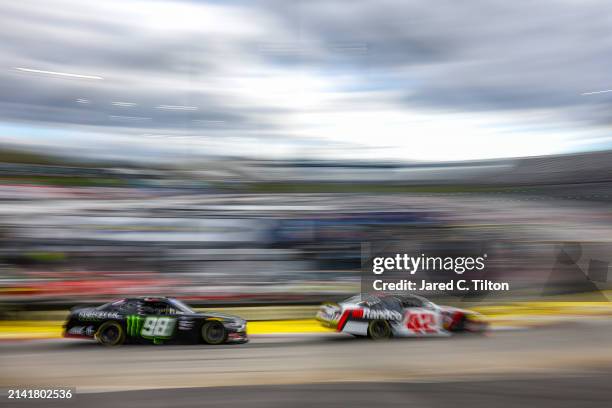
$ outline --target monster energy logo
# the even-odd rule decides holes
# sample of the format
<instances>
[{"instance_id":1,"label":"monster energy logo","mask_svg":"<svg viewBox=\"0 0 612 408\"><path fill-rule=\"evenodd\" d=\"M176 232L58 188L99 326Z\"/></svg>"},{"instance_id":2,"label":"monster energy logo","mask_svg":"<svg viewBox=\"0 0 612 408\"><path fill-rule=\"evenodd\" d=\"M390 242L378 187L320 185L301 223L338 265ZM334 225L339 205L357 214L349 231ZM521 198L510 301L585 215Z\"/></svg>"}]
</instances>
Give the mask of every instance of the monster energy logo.
<instances>
[{"instance_id":1,"label":"monster energy logo","mask_svg":"<svg viewBox=\"0 0 612 408\"><path fill-rule=\"evenodd\" d=\"M144 320L141 316L135 315L128 315L127 318L127 334L130 336L138 336L143 325Z\"/></svg>"}]
</instances>

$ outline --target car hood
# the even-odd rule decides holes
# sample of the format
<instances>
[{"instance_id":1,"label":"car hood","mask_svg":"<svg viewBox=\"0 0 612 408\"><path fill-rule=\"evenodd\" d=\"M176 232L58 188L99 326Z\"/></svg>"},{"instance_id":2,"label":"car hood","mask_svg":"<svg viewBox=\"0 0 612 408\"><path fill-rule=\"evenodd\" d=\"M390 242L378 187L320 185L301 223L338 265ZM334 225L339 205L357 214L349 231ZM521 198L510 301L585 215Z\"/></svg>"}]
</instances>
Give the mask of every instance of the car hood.
<instances>
[{"instance_id":1,"label":"car hood","mask_svg":"<svg viewBox=\"0 0 612 408\"><path fill-rule=\"evenodd\" d=\"M206 318L215 318L230 322L246 322L246 320L242 318L237 316L224 313L216 312L204 311L206 312L198 312L193 315Z\"/></svg>"},{"instance_id":2,"label":"car hood","mask_svg":"<svg viewBox=\"0 0 612 408\"><path fill-rule=\"evenodd\" d=\"M466 309L463 309L455 307L442 305L438 305L439 309L444 312L450 313L454 313L459 312L465 314L473 314L475 315L480 314L474 311Z\"/></svg>"}]
</instances>

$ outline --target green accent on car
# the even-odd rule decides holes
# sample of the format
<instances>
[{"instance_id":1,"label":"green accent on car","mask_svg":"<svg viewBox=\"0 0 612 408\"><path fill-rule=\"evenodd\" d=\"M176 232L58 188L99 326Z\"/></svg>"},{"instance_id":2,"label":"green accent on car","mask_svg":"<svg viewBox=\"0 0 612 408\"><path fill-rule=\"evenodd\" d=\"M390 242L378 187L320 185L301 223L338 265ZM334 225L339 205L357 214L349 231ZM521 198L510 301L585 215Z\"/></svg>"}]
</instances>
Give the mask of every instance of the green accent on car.
<instances>
[{"instance_id":1,"label":"green accent on car","mask_svg":"<svg viewBox=\"0 0 612 408\"><path fill-rule=\"evenodd\" d=\"M130 336L134 337L139 336L140 332L140 330L144 321L144 320L141 316L137 315L128 315L127 318L127 334Z\"/></svg>"}]
</instances>

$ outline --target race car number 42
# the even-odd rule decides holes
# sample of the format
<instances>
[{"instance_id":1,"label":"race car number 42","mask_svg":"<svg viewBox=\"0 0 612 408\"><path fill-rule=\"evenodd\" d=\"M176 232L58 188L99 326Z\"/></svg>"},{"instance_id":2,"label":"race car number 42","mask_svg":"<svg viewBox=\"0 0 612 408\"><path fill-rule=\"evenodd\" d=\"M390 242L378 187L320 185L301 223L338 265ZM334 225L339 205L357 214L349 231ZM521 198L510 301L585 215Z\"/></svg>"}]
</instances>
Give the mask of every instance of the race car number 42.
<instances>
[{"instance_id":1,"label":"race car number 42","mask_svg":"<svg viewBox=\"0 0 612 408\"><path fill-rule=\"evenodd\" d=\"M435 316L430 313L412 313L408 316L407 323L407 328L412 331L416 333L433 333L437 332L435 325Z\"/></svg>"}]
</instances>

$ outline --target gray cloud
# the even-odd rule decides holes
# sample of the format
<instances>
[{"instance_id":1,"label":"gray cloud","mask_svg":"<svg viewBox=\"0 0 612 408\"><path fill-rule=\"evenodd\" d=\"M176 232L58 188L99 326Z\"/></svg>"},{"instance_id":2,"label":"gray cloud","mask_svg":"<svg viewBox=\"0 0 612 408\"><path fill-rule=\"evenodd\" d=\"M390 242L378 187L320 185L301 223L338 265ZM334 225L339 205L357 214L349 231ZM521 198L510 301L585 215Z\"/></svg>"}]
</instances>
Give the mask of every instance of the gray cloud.
<instances>
[{"instance_id":1,"label":"gray cloud","mask_svg":"<svg viewBox=\"0 0 612 408\"><path fill-rule=\"evenodd\" d=\"M398 110L477 112L550 111L586 129L609 123L612 94L581 96L583 92L612 88L612 78L608 68L612 60L612 4L602 1L553 1L511 2L499 0L475 1L375 1L313 0L298 2L267 0L254 2L170 3L155 16L146 2L109 2L87 5L75 0L65 0L42 3L28 1L7 3L0 6L0 88L0 121L90 127L102 132L160 132L218 137L245 134L262 136L277 134L292 139L291 118L300 112L300 94L272 98L265 89L249 89L285 73L311 75L336 86L325 90L343 110L364 109L376 102ZM103 80L68 79L15 71L15 66L102 76ZM159 105L196 106L197 110L162 110ZM116 101L131 102L134 106L113 106ZM80 97L91 102L84 105L76 102ZM154 2L150 8L155 10L164 3ZM164 15L164 11L178 9L176 14ZM282 91L282 82L271 94Z\"/></svg>"},{"instance_id":2,"label":"gray cloud","mask_svg":"<svg viewBox=\"0 0 612 408\"><path fill-rule=\"evenodd\" d=\"M575 107L578 114L584 114L583 106L588 105L595 109L601 103L608 105L612 97L586 98L579 94L591 90L612 87L612 78L608 69L612 60L612 5L603 1L552 1L510 2L501 0L473 1L445 1L433 3L426 1L351 1L326 1L299 2L299 11L286 7L279 7L280 1L266 2L272 12L279 10L278 14L300 35L317 40L319 44L358 43L367 47L367 55L354 59L355 68L365 81L374 80L373 87L389 88L387 81L392 81L398 89L406 90L404 101L415 107L438 107L469 111L482 110ZM315 65L336 62L337 53L329 50L323 53L300 56L303 62Z\"/></svg>"},{"instance_id":3,"label":"gray cloud","mask_svg":"<svg viewBox=\"0 0 612 408\"><path fill-rule=\"evenodd\" d=\"M240 41L228 36L208 34L206 29L166 30L143 26L135 14L125 9L125 19L115 17L123 12L118 6L115 13L104 17L104 8L94 9L80 6L80 2L62 1L53 6L27 2L4 5L0 18L0 56L5 65L0 74L0 85L4 91L0 94L0 117L8 121L12 120L107 127L157 128L166 131L173 130L219 128L222 122L228 132L256 128L275 128L274 122L265 120L266 107L241 105L232 94L221 89L207 89L203 82L214 83L209 78L228 76L227 68L233 69L241 55L233 50L240 46ZM14 67L24 67L59 72L65 72L101 76L104 80L96 81L17 71ZM159 105L184 105L198 107L190 111L158 109ZM113 105L114 101L127 101L135 104L129 107ZM78 104L76 99L86 99L88 104ZM280 106L276 113L282 114L283 110Z\"/></svg>"}]
</instances>

